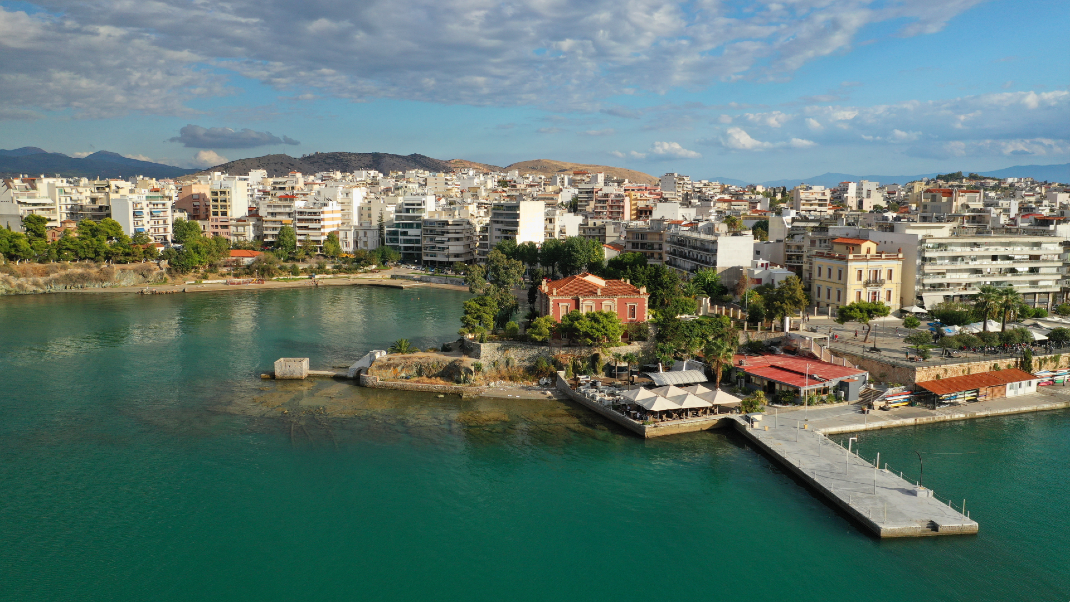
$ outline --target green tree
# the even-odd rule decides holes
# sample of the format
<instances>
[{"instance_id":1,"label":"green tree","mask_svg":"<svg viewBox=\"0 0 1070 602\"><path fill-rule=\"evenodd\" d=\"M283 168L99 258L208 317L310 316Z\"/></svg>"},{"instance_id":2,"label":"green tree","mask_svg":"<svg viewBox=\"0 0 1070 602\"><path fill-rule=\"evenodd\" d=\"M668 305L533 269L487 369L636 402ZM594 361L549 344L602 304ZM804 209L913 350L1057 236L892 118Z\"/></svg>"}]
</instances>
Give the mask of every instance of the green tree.
<instances>
[{"instance_id":1,"label":"green tree","mask_svg":"<svg viewBox=\"0 0 1070 602\"><path fill-rule=\"evenodd\" d=\"M768 241L769 224L769 220L765 219L766 220L760 220L752 226L752 233L755 239L759 241Z\"/></svg>"},{"instance_id":2,"label":"green tree","mask_svg":"<svg viewBox=\"0 0 1070 602\"><path fill-rule=\"evenodd\" d=\"M585 318L579 324L579 339L585 345L594 345L601 346L619 343L624 331L624 327L615 311L596 311L583 314Z\"/></svg>"},{"instance_id":3,"label":"green tree","mask_svg":"<svg viewBox=\"0 0 1070 602\"><path fill-rule=\"evenodd\" d=\"M1055 313L1061 316L1070 316L1070 303L1063 303L1055 306Z\"/></svg>"},{"instance_id":4,"label":"green tree","mask_svg":"<svg viewBox=\"0 0 1070 602\"><path fill-rule=\"evenodd\" d=\"M728 292L727 288L721 283L720 276L714 268L708 268L697 271L691 278L690 282L694 284L703 294L713 300L717 300L725 296Z\"/></svg>"},{"instance_id":5,"label":"green tree","mask_svg":"<svg viewBox=\"0 0 1070 602\"><path fill-rule=\"evenodd\" d=\"M918 328L921 324L920 319L913 315L907 315L903 321L903 327L910 329L914 329Z\"/></svg>"},{"instance_id":6,"label":"green tree","mask_svg":"<svg viewBox=\"0 0 1070 602\"><path fill-rule=\"evenodd\" d=\"M982 285L979 290L978 294L974 296L974 304L975 312L978 317L983 323L983 331L988 332L988 319L992 317L996 312L1002 301L1002 294L999 288L991 285Z\"/></svg>"},{"instance_id":7,"label":"green tree","mask_svg":"<svg viewBox=\"0 0 1070 602\"><path fill-rule=\"evenodd\" d=\"M514 321L510 321L505 324L504 333L507 338L512 339L516 339L519 335L519 325Z\"/></svg>"},{"instance_id":8,"label":"green tree","mask_svg":"<svg viewBox=\"0 0 1070 602\"><path fill-rule=\"evenodd\" d=\"M1021 362L1021 369L1026 372L1032 374L1033 372L1033 355L1031 350L1027 346L1023 351Z\"/></svg>"},{"instance_id":9,"label":"green tree","mask_svg":"<svg viewBox=\"0 0 1070 602\"><path fill-rule=\"evenodd\" d=\"M738 347L738 336L734 332L730 335L716 338L707 341L703 349L703 354L714 373L715 379L715 386L719 388L722 378L722 374L725 367L731 367L734 355Z\"/></svg>"},{"instance_id":10,"label":"green tree","mask_svg":"<svg viewBox=\"0 0 1070 602\"><path fill-rule=\"evenodd\" d=\"M916 349L920 353L922 349L926 347L932 343L932 334L927 331L917 331L908 335L904 340L905 342Z\"/></svg>"},{"instance_id":11,"label":"green tree","mask_svg":"<svg viewBox=\"0 0 1070 602\"><path fill-rule=\"evenodd\" d=\"M342 253L342 249L339 240L338 232L330 232L324 242L322 247L324 255L331 258L338 258Z\"/></svg>"},{"instance_id":12,"label":"green tree","mask_svg":"<svg viewBox=\"0 0 1070 602\"><path fill-rule=\"evenodd\" d=\"M545 241L539 251L539 263L545 268L549 270L551 279L557 279L564 254L564 245L560 239L553 238Z\"/></svg>"},{"instance_id":13,"label":"green tree","mask_svg":"<svg viewBox=\"0 0 1070 602\"><path fill-rule=\"evenodd\" d=\"M378 265L382 266L386 266L390 264L395 263L401 260L401 255L399 251L387 245L381 245L376 250L376 260Z\"/></svg>"},{"instance_id":14,"label":"green tree","mask_svg":"<svg viewBox=\"0 0 1070 602\"><path fill-rule=\"evenodd\" d=\"M402 338L395 341L388 349L388 353L404 354L413 353L414 350L410 342L406 339Z\"/></svg>"},{"instance_id":15,"label":"green tree","mask_svg":"<svg viewBox=\"0 0 1070 602\"><path fill-rule=\"evenodd\" d=\"M180 218L175 220L172 227L172 238L173 242L184 245L191 240L201 238L202 234L200 225L194 221L188 221ZM80 237L81 235L81 228L84 221L79 223Z\"/></svg>"},{"instance_id":16,"label":"green tree","mask_svg":"<svg viewBox=\"0 0 1070 602\"><path fill-rule=\"evenodd\" d=\"M464 309L461 319L462 325L461 334L480 334L493 329L498 309L497 304L490 296L480 295L464 302Z\"/></svg>"},{"instance_id":17,"label":"green tree","mask_svg":"<svg viewBox=\"0 0 1070 602\"><path fill-rule=\"evenodd\" d=\"M275 254L283 261L293 258L297 253L297 240L296 233L293 227L285 225L280 228L273 246Z\"/></svg>"},{"instance_id":18,"label":"green tree","mask_svg":"<svg viewBox=\"0 0 1070 602\"><path fill-rule=\"evenodd\" d=\"M557 323L552 316L547 315L539 317L532 322L526 333L529 339L536 342L544 342L550 340L557 325Z\"/></svg>"},{"instance_id":19,"label":"green tree","mask_svg":"<svg viewBox=\"0 0 1070 602\"><path fill-rule=\"evenodd\" d=\"M946 326L961 326L969 324L975 321L974 307L963 303L951 301L947 301L938 304L929 310L931 316Z\"/></svg>"},{"instance_id":20,"label":"green tree","mask_svg":"<svg viewBox=\"0 0 1070 602\"><path fill-rule=\"evenodd\" d=\"M891 309L882 302L856 301L852 303L838 308L838 314L835 321L841 325L850 322L857 322L867 327L866 336L863 343L867 343L871 332L870 322L873 318L888 316Z\"/></svg>"},{"instance_id":21,"label":"green tree","mask_svg":"<svg viewBox=\"0 0 1070 602\"><path fill-rule=\"evenodd\" d=\"M648 262L647 258L644 254L636 252L631 252L627 253L622 253L615 257L607 261L605 276L611 279L619 279L626 278L633 269L645 267Z\"/></svg>"},{"instance_id":22,"label":"green tree","mask_svg":"<svg viewBox=\"0 0 1070 602\"><path fill-rule=\"evenodd\" d=\"M1070 342L1070 329L1059 327L1051 330L1047 335L1049 341L1058 346L1063 346Z\"/></svg>"},{"instance_id":23,"label":"green tree","mask_svg":"<svg viewBox=\"0 0 1070 602\"><path fill-rule=\"evenodd\" d=\"M741 412L745 413L762 412L767 404L767 398L763 391L758 390L751 395L741 400L740 408Z\"/></svg>"},{"instance_id":24,"label":"green tree","mask_svg":"<svg viewBox=\"0 0 1070 602\"><path fill-rule=\"evenodd\" d=\"M998 311L1002 314L1001 325L1001 332L1004 332L1009 318L1015 314L1023 301L1022 295L1012 287L1008 286L1000 290L999 295Z\"/></svg>"},{"instance_id":25,"label":"green tree","mask_svg":"<svg viewBox=\"0 0 1070 602\"><path fill-rule=\"evenodd\" d=\"M765 308L774 320L779 320L786 316L794 316L806 308L809 304L809 297L803 287L802 282L798 277L793 275L788 277L770 293L765 301Z\"/></svg>"},{"instance_id":26,"label":"green tree","mask_svg":"<svg viewBox=\"0 0 1070 602\"><path fill-rule=\"evenodd\" d=\"M586 272L601 273L604 263L604 248L598 240L590 239L574 236L565 240L560 265L563 275L567 276Z\"/></svg>"},{"instance_id":27,"label":"green tree","mask_svg":"<svg viewBox=\"0 0 1070 602\"><path fill-rule=\"evenodd\" d=\"M44 240L46 237L48 223L48 219L43 216L34 214L30 214L22 217L22 225L27 238L31 243L36 240Z\"/></svg>"}]
</instances>

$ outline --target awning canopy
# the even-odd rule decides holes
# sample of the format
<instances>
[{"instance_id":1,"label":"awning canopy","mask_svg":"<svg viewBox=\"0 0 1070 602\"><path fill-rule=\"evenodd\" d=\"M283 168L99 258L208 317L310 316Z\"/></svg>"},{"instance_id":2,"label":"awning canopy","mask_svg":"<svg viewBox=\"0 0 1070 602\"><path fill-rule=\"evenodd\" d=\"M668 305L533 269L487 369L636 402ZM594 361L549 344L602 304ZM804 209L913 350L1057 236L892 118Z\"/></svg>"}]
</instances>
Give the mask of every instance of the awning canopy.
<instances>
[{"instance_id":1,"label":"awning canopy","mask_svg":"<svg viewBox=\"0 0 1070 602\"><path fill-rule=\"evenodd\" d=\"M649 389L643 388L637 388L626 391L620 395L621 397L630 401L637 402L644 399L650 399L656 397L658 395Z\"/></svg>"},{"instance_id":2,"label":"awning canopy","mask_svg":"<svg viewBox=\"0 0 1070 602\"><path fill-rule=\"evenodd\" d=\"M645 374L658 386L673 385L685 385L697 383L708 382L708 380L703 372L698 370L681 370L683 371L660 372L649 372Z\"/></svg>"},{"instance_id":3,"label":"awning canopy","mask_svg":"<svg viewBox=\"0 0 1070 602\"><path fill-rule=\"evenodd\" d=\"M919 313L923 314L928 312L926 309L919 307L915 305L904 307L900 309L905 312L914 313Z\"/></svg>"},{"instance_id":4,"label":"awning canopy","mask_svg":"<svg viewBox=\"0 0 1070 602\"><path fill-rule=\"evenodd\" d=\"M922 293L922 299L926 308L930 310L938 304L943 302L945 298L945 294L931 293Z\"/></svg>"},{"instance_id":5,"label":"awning canopy","mask_svg":"<svg viewBox=\"0 0 1070 602\"><path fill-rule=\"evenodd\" d=\"M665 397L655 395L654 397L641 399L636 403L648 411L661 411L678 410L682 408Z\"/></svg>"},{"instance_id":6,"label":"awning canopy","mask_svg":"<svg viewBox=\"0 0 1070 602\"><path fill-rule=\"evenodd\" d=\"M684 390L694 394L713 405L729 406L738 405L742 402L739 398L724 391L699 384L683 388Z\"/></svg>"}]
</instances>

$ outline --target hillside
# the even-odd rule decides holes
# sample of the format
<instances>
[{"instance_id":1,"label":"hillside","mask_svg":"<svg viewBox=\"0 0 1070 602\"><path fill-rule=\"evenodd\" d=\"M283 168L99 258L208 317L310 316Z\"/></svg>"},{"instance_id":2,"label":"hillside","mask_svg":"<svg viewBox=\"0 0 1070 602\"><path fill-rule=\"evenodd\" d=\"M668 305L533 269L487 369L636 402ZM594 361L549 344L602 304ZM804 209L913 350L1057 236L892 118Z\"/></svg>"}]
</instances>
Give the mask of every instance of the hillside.
<instances>
[{"instance_id":1,"label":"hillside","mask_svg":"<svg viewBox=\"0 0 1070 602\"><path fill-rule=\"evenodd\" d=\"M206 169L199 173L223 172L235 175L247 175L250 170L263 169L272 177L285 175L293 171L309 174L326 171L352 172L358 170L373 169L385 174L394 171L421 169L438 172L447 172L452 171L451 163L418 154L405 156L386 153L365 153L330 152L316 153L299 158L283 154L276 154L233 161Z\"/></svg>"},{"instance_id":2,"label":"hillside","mask_svg":"<svg viewBox=\"0 0 1070 602\"><path fill-rule=\"evenodd\" d=\"M499 172L503 171L503 168L497 166L460 159L452 159L448 161L455 170L466 169L472 169L482 173Z\"/></svg>"},{"instance_id":3,"label":"hillside","mask_svg":"<svg viewBox=\"0 0 1070 602\"><path fill-rule=\"evenodd\" d=\"M530 173L550 176L559 173L580 170L595 172L604 172L608 176L618 178L626 178L631 182L646 184L654 184L660 182L658 178L645 173L627 169L605 166L573 163L543 159L515 163L504 168L504 171L517 170L522 174Z\"/></svg>"},{"instance_id":4,"label":"hillside","mask_svg":"<svg viewBox=\"0 0 1070 602\"><path fill-rule=\"evenodd\" d=\"M0 176L6 177L23 175L32 176L53 176L57 174L64 177L109 178L125 178L139 175L152 178L173 178L188 174L194 171L168 165L132 159L107 151L99 151L84 158L75 158L59 153L51 153L35 147L24 147L19 149L9 150L0 150Z\"/></svg>"}]
</instances>

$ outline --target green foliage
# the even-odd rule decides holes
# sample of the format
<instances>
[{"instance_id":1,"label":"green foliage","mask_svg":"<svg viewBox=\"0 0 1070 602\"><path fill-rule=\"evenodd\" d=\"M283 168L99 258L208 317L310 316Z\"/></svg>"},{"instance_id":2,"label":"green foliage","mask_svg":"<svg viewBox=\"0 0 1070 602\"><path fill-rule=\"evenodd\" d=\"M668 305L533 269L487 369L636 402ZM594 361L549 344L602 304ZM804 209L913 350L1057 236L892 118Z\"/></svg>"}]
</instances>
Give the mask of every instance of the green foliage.
<instances>
[{"instance_id":1,"label":"green foliage","mask_svg":"<svg viewBox=\"0 0 1070 602\"><path fill-rule=\"evenodd\" d=\"M796 276L789 276L778 286L765 296L764 305L769 316L774 320L779 320L786 316L796 315L810 304L809 296L803 288L802 281Z\"/></svg>"},{"instance_id":2,"label":"green foliage","mask_svg":"<svg viewBox=\"0 0 1070 602\"><path fill-rule=\"evenodd\" d=\"M733 329L727 329L720 337L708 339L703 346L703 355L709 365L714 372L716 387L720 386L724 367L731 367L733 358L738 346L738 336Z\"/></svg>"},{"instance_id":3,"label":"green foliage","mask_svg":"<svg viewBox=\"0 0 1070 602\"><path fill-rule=\"evenodd\" d=\"M535 377L545 377L552 376L554 372L554 367L551 361L545 356L538 356L535 360L530 371Z\"/></svg>"},{"instance_id":4,"label":"green foliage","mask_svg":"<svg viewBox=\"0 0 1070 602\"><path fill-rule=\"evenodd\" d=\"M962 326L975 322L976 313L974 307L965 303L950 301L938 304L929 310L930 315L943 324L949 326Z\"/></svg>"},{"instance_id":5,"label":"green foliage","mask_svg":"<svg viewBox=\"0 0 1070 602\"><path fill-rule=\"evenodd\" d=\"M621 279L626 278L631 270L645 267L647 264L647 259L644 254L636 252L622 253L615 257L607 261L606 267L604 273L606 278L615 279Z\"/></svg>"},{"instance_id":6,"label":"green foliage","mask_svg":"<svg viewBox=\"0 0 1070 602\"><path fill-rule=\"evenodd\" d=\"M480 373L482 372L484 367L482 363L478 361L474 362L473 362L472 366L475 373Z\"/></svg>"},{"instance_id":7,"label":"green foliage","mask_svg":"<svg viewBox=\"0 0 1070 602\"><path fill-rule=\"evenodd\" d=\"M566 379L572 379L574 376L573 368L571 362L565 366L564 371L564 375Z\"/></svg>"},{"instance_id":8,"label":"green foliage","mask_svg":"<svg viewBox=\"0 0 1070 602\"><path fill-rule=\"evenodd\" d=\"M1055 307L1054 312L1061 316L1070 316L1070 303L1062 303Z\"/></svg>"},{"instance_id":9,"label":"green foliage","mask_svg":"<svg viewBox=\"0 0 1070 602\"><path fill-rule=\"evenodd\" d=\"M552 316L543 316L534 320L531 324L526 333L529 339L536 342L544 342L549 340L557 326L557 323Z\"/></svg>"},{"instance_id":10,"label":"green foliage","mask_svg":"<svg viewBox=\"0 0 1070 602\"><path fill-rule=\"evenodd\" d=\"M514 321L510 321L506 323L504 330L505 336L510 339L516 339L519 335L519 325Z\"/></svg>"},{"instance_id":11,"label":"green foliage","mask_svg":"<svg viewBox=\"0 0 1070 602\"><path fill-rule=\"evenodd\" d=\"M933 338L931 333L927 331L916 331L905 337L904 341L911 346L920 351L923 347L933 343ZM953 337L944 337L948 339Z\"/></svg>"},{"instance_id":12,"label":"green foliage","mask_svg":"<svg viewBox=\"0 0 1070 602\"><path fill-rule=\"evenodd\" d=\"M184 245L188 241L201 238L202 234L200 225L194 221L187 221L183 219L176 219L172 226L172 239L175 243ZM79 226L81 234L81 222Z\"/></svg>"},{"instance_id":13,"label":"green foliage","mask_svg":"<svg viewBox=\"0 0 1070 602\"><path fill-rule=\"evenodd\" d=\"M1027 348L1023 350L1021 362L1021 369L1026 372L1033 373L1033 355L1031 349Z\"/></svg>"},{"instance_id":14,"label":"green foliage","mask_svg":"<svg viewBox=\"0 0 1070 602\"><path fill-rule=\"evenodd\" d=\"M284 225L280 229L278 233L273 247L276 254L281 260L286 260L294 258L297 253L297 240L296 233L293 227Z\"/></svg>"},{"instance_id":15,"label":"green foliage","mask_svg":"<svg viewBox=\"0 0 1070 602\"><path fill-rule=\"evenodd\" d=\"M387 245L381 245L375 250L376 258L376 262L378 265L385 266L395 263L401 260L401 253L397 250Z\"/></svg>"},{"instance_id":16,"label":"green foliage","mask_svg":"<svg viewBox=\"0 0 1070 602\"><path fill-rule=\"evenodd\" d=\"M461 318L462 325L461 334L478 334L493 330L498 307L494 299L488 295L480 295L464 302L464 311Z\"/></svg>"},{"instance_id":17,"label":"green foliage","mask_svg":"<svg viewBox=\"0 0 1070 602\"><path fill-rule=\"evenodd\" d=\"M762 241L768 241L769 221L768 219L757 221L752 227L752 233L755 240Z\"/></svg>"},{"instance_id":18,"label":"green foliage","mask_svg":"<svg viewBox=\"0 0 1070 602\"><path fill-rule=\"evenodd\" d=\"M690 282L694 284L696 288L700 290L702 294L714 300L721 300L728 292L727 288L721 283L719 275L715 269L710 268L697 271L691 278Z\"/></svg>"},{"instance_id":19,"label":"green foliage","mask_svg":"<svg viewBox=\"0 0 1070 602\"><path fill-rule=\"evenodd\" d=\"M31 242L35 240L42 240L46 238L48 220L46 217L34 214L30 214L22 217L22 226L27 237Z\"/></svg>"},{"instance_id":20,"label":"green foliage","mask_svg":"<svg viewBox=\"0 0 1070 602\"><path fill-rule=\"evenodd\" d=\"M1070 342L1070 329L1059 327L1051 330L1047 335L1049 341L1059 346L1063 346Z\"/></svg>"},{"instance_id":21,"label":"green foliage","mask_svg":"<svg viewBox=\"0 0 1070 602\"><path fill-rule=\"evenodd\" d=\"M388 353L405 354L412 353L416 351L407 339L402 338L395 341L388 349Z\"/></svg>"},{"instance_id":22,"label":"green foliage","mask_svg":"<svg viewBox=\"0 0 1070 602\"><path fill-rule=\"evenodd\" d=\"M574 236L565 240L561 252L560 267L563 277L584 272L601 273L604 263L604 250L601 241Z\"/></svg>"},{"instance_id":23,"label":"green foliage","mask_svg":"<svg viewBox=\"0 0 1070 602\"><path fill-rule=\"evenodd\" d=\"M645 341L649 340L650 336L650 325L646 322L637 322L633 323L627 324L625 328L628 335L629 340L634 342Z\"/></svg>"},{"instance_id":24,"label":"green foliage","mask_svg":"<svg viewBox=\"0 0 1070 602\"><path fill-rule=\"evenodd\" d=\"M740 409L744 413L762 412L767 404L767 399L765 393L759 389L751 395L741 400Z\"/></svg>"},{"instance_id":25,"label":"green foliage","mask_svg":"<svg viewBox=\"0 0 1070 602\"><path fill-rule=\"evenodd\" d=\"M615 312L599 311L583 313L573 310L564 316L559 327L563 335L586 346L613 344L619 343L624 330L624 328Z\"/></svg>"},{"instance_id":26,"label":"green foliage","mask_svg":"<svg viewBox=\"0 0 1070 602\"><path fill-rule=\"evenodd\" d=\"M479 313L490 312L494 319L489 327L484 324L482 328L504 327L519 307L519 303L512 293L512 289L523 282L524 266L520 261L508 258L497 248L489 253L487 266L473 265L468 267L465 279L470 291L477 296L482 307ZM471 320L461 317L468 332L472 332L470 324ZM466 302L466 315L469 315L468 302ZM479 322L483 324L482 317Z\"/></svg>"},{"instance_id":27,"label":"green foliage","mask_svg":"<svg viewBox=\"0 0 1070 602\"><path fill-rule=\"evenodd\" d=\"M324 255L331 258L337 258L342 254L342 250L337 232L330 232L323 244L322 249Z\"/></svg>"},{"instance_id":28,"label":"green foliage","mask_svg":"<svg viewBox=\"0 0 1070 602\"><path fill-rule=\"evenodd\" d=\"M963 174L961 171L944 174L939 174L935 176L934 180L951 181L958 181L963 179Z\"/></svg>"},{"instance_id":29,"label":"green foliage","mask_svg":"<svg viewBox=\"0 0 1070 602\"><path fill-rule=\"evenodd\" d=\"M1000 337L999 333L991 332L982 332L975 335L981 340L984 345L993 346L999 344Z\"/></svg>"},{"instance_id":30,"label":"green foliage","mask_svg":"<svg viewBox=\"0 0 1070 602\"><path fill-rule=\"evenodd\" d=\"M909 315L904 318L903 323L903 327L910 329L914 329L918 328L921 324L920 319L913 315Z\"/></svg>"},{"instance_id":31,"label":"green foliage","mask_svg":"<svg viewBox=\"0 0 1070 602\"><path fill-rule=\"evenodd\" d=\"M1011 345L1027 343L1032 343L1034 340L1032 333L1028 330L1024 328L1013 328L999 333L999 342L1002 344Z\"/></svg>"}]
</instances>

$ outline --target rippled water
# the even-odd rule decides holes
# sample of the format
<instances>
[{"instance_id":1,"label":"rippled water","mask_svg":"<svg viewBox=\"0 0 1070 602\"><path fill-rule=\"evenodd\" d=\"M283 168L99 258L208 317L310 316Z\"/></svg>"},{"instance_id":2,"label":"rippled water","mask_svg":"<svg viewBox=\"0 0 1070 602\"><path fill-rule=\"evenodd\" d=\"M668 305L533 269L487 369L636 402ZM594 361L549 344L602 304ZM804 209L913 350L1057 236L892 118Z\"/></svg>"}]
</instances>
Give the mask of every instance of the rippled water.
<instances>
[{"instance_id":1,"label":"rippled water","mask_svg":"<svg viewBox=\"0 0 1070 602\"><path fill-rule=\"evenodd\" d=\"M979 536L880 541L873 539L727 431L641 441L612 428L582 410L558 401L472 400L362 389L335 381L277 382L258 379L278 356L309 356L314 367L335 368L403 336L424 347L455 338L463 293L347 287L161 296L57 295L0 299L0 597L6 600L503 600L759 599L764 600L1070 600L1070 528L1065 512L1070 491L1070 411L861 434L862 451L909 473L917 467L916 449L926 454L925 480L943 497L963 498L982 527ZM329 412L290 421L267 408L278 404Z\"/></svg>"}]
</instances>

